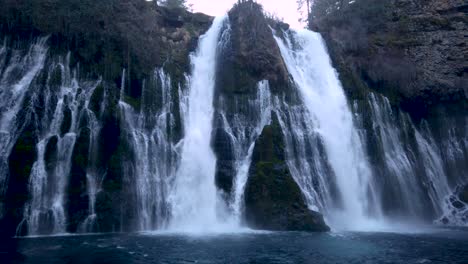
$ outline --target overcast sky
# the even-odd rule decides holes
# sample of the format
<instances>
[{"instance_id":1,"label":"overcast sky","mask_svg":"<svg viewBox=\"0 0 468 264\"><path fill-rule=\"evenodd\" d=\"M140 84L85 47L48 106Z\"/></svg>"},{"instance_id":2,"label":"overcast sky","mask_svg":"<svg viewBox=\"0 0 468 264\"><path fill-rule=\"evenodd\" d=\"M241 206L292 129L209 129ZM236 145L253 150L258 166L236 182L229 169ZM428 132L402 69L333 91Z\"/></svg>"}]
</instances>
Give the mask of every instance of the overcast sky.
<instances>
[{"instance_id":1,"label":"overcast sky","mask_svg":"<svg viewBox=\"0 0 468 264\"><path fill-rule=\"evenodd\" d=\"M257 0L257 2L261 3L266 11L276 14L278 17L283 18L285 22L289 24L294 28L299 28L303 27L298 21L300 16L297 10L296 0ZM227 12L238 0L188 0L188 4L193 4L194 12L201 12L209 15L216 16L221 15Z\"/></svg>"}]
</instances>

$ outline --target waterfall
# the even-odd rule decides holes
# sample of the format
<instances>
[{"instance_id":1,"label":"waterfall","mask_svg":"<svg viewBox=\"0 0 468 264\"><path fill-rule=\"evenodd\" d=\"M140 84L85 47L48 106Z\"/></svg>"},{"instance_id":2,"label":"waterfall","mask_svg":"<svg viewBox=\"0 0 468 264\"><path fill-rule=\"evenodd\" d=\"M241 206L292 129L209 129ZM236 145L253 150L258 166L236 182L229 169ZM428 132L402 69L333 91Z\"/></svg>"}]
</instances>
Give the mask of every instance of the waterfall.
<instances>
[{"instance_id":1,"label":"waterfall","mask_svg":"<svg viewBox=\"0 0 468 264\"><path fill-rule=\"evenodd\" d=\"M87 105L96 86L97 82L78 84L76 71L70 71L70 57L53 59L47 56L48 52L46 45L47 38L41 38L30 46L26 52L8 48L4 46L0 49L1 71L0 91L1 129L0 135L1 157L0 171L2 194L6 185L5 179L8 175L8 159L13 147L25 126L29 124L33 131L28 131L36 140L35 150L37 155L30 172L28 185L30 198L24 206L23 219L17 227L17 234L22 234L26 232L31 235L65 233L67 222L64 205L67 183L70 172L72 155L78 131L80 126L79 121L84 113L92 114L91 110L87 109ZM4 59L9 51L9 61Z\"/></svg>"},{"instance_id":2,"label":"waterfall","mask_svg":"<svg viewBox=\"0 0 468 264\"><path fill-rule=\"evenodd\" d=\"M174 185L171 191L170 200L172 217L170 225L171 229L190 231L217 230L222 223L224 216L223 202L220 198L214 181L216 158L211 147L212 122L214 110L213 103L215 80L217 45L226 17L217 17L208 32L200 38L198 49L195 54L191 56L192 70L189 82L188 106L184 120L184 128L185 134L182 147L180 164L177 170Z\"/></svg>"},{"instance_id":3,"label":"waterfall","mask_svg":"<svg viewBox=\"0 0 468 264\"><path fill-rule=\"evenodd\" d=\"M241 224L243 213L244 190L247 182L252 156L256 141L260 135L264 127L270 123L272 106L271 105L271 95L269 85L267 81L260 81L257 86L257 92L254 99L248 100L247 105L241 101L235 101L236 111L232 113L227 113L226 110L221 111L222 123L222 127L225 132L229 136L230 144L233 148L235 177L234 180L233 195L229 205L238 224ZM228 121L227 115L231 116ZM225 105L220 108L227 108Z\"/></svg>"},{"instance_id":4,"label":"waterfall","mask_svg":"<svg viewBox=\"0 0 468 264\"><path fill-rule=\"evenodd\" d=\"M135 184L132 190L136 197L136 208L137 230L151 230L165 228L168 212L168 203L167 198L170 181L174 178L178 155L176 147L171 141L170 132L174 129L175 119L171 107L173 103L171 92L171 78L161 69L157 69L154 73L154 79L157 85L151 86L145 84L143 89L140 109L135 109L124 100L124 79L122 83L121 97L119 104L121 109L124 129L134 158L128 164L124 164L125 177ZM153 101L156 94L160 94L160 100ZM160 103L161 109L154 109L154 105Z\"/></svg>"},{"instance_id":5,"label":"waterfall","mask_svg":"<svg viewBox=\"0 0 468 264\"><path fill-rule=\"evenodd\" d=\"M99 120L106 106L107 98L107 91L103 89L102 101L100 102L99 112L96 113L89 108L89 102L96 86L100 84L100 80L87 90L86 95L82 100L81 104L83 108L81 108L82 112L77 116L86 115L88 119L87 127L90 132L88 155L88 164L86 170L86 186L88 197L88 215L78 228L78 231L84 233L95 232L99 229L96 222L97 217L95 207L97 194L100 189L102 179L104 173L99 169L97 164L99 157L98 158L99 148L99 134L101 130L101 124Z\"/></svg>"},{"instance_id":6,"label":"waterfall","mask_svg":"<svg viewBox=\"0 0 468 264\"><path fill-rule=\"evenodd\" d=\"M298 89L310 117L308 121L314 125L313 129L318 135L323 144L328 161L334 174L340 198L340 206L333 208L327 208L327 215L332 225L343 227L366 227L370 224L368 220L371 213L377 212L371 187L371 172L356 129L353 123L353 117L335 70L332 66L322 39L320 35L306 30L289 33L284 41L277 36L276 39L287 67ZM314 177L327 177L320 172ZM320 182L325 183L329 179L321 179ZM291 171L300 171L301 169L296 168ZM296 175L297 179L305 175ZM316 194L309 194L305 196L316 196ZM329 196L326 200L333 200ZM320 207L320 203L313 206Z\"/></svg>"},{"instance_id":7,"label":"waterfall","mask_svg":"<svg viewBox=\"0 0 468 264\"><path fill-rule=\"evenodd\" d=\"M383 208L387 217L417 221L440 217L448 214L450 210L445 208L452 189L448 181L449 177L446 170L446 163L443 158L443 152L452 153L458 151L457 157L464 157L463 149L455 138L449 138L448 141L454 144L438 144L426 121L422 121L418 127L414 124L408 114L392 108L388 99L382 96L370 93L366 102L367 106L360 106L355 102L354 109L358 116L358 125L366 134L361 136L367 143L370 153L374 158L373 165L375 173L374 177L380 178L374 188L378 190ZM370 127L366 127L362 115L365 110L369 113ZM463 183L461 174L455 182L455 184ZM447 127L453 127L454 123L448 122ZM444 136L438 141L445 142Z\"/></svg>"},{"instance_id":8,"label":"waterfall","mask_svg":"<svg viewBox=\"0 0 468 264\"><path fill-rule=\"evenodd\" d=\"M8 51L6 39L0 49L0 114L0 176L0 196L3 196L6 190L6 181L8 177L8 158L17 139L27 120L17 120L23 110L24 99L29 88L34 79L44 66L45 61L48 49L45 44L48 38L41 38L31 45L25 55L19 50ZM5 63L8 56L10 57L9 63Z\"/></svg>"},{"instance_id":9,"label":"waterfall","mask_svg":"<svg viewBox=\"0 0 468 264\"><path fill-rule=\"evenodd\" d=\"M134 70L124 69L120 80L107 80L71 66L75 59L71 54L51 53L47 45L47 38L39 38L22 49L23 41L0 42L0 216L15 224L18 235L43 235L76 232L164 230L180 232L238 232L244 221L244 192L248 179L255 145L263 130L271 121L272 112L277 117L284 141L284 159L310 210L321 212L330 226L335 229L366 230L387 229L401 223L437 223L463 225L468 224L468 204L465 197L468 165L468 119L465 115L437 114L424 120L415 120L384 96L370 91L349 103L320 35L306 30L273 33L290 77L289 83L282 87L272 78L272 90L268 80L238 83L247 87L232 88L231 68L232 59L237 61L235 33L226 17L217 17L207 32L200 37L197 49L190 57L192 71L184 76L170 61L148 74L147 78L135 80ZM14 163L21 161L26 156L24 169ZM12 207L5 207L5 201L12 201Z\"/></svg>"},{"instance_id":10,"label":"waterfall","mask_svg":"<svg viewBox=\"0 0 468 264\"><path fill-rule=\"evenodd\" d=\"M31 199L25 207L24 218L28 227L28 234L33 235L55 233L66 233L66 219L64 205L65 190L71 167L71 160L77 134L79 130L79 120L84 113L92 114L88 107L89 101L97 83L79 86L76 76L76 72L71 72L69 66L69 56L66 60L50 66L48 80L42 91L38 90L34 91L31 101L38 101L40 96L44 98L43 108L52 113L51 115L44 115L39 126L38 144L36 145L37 153L37 159L33 165L30 177L30 189ZM61 83L51 83L55 74L60 75Z\"/></svg>"}]
</instances>

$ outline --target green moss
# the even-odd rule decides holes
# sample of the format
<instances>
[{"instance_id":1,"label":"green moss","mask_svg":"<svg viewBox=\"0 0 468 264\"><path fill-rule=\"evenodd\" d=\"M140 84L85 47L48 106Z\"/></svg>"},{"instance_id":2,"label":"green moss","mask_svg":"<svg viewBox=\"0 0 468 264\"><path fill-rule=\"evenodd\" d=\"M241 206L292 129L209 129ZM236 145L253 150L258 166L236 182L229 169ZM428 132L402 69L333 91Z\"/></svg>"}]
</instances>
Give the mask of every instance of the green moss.
<instances>
[{"instance_id":1,"label":"green moss","mask_svg":"<svg viewBox=\"0 0 468 264\"><path fill-rule=\"evenodd\" d=\"M141 99L134 98L130 96L126 95L124 95L123 101L131 106L135 111L139 111L141 108Z\"/></svg>"},{"instance_id":2,"label":"green moss","mask_svg":"<svg viewBox=\"0 0 468 264\"><path fill-rule=\"evenodd\" d=\"M325 231L329 230L325 224L321 215L308 209L301 191L299 187L291 175L285 159L284 141L280 126L276 115L273 115L273 120L271 125L265 127L255 145L251 166L249 170L249 177L246 185L245 196L246 219L249 225L253 227L271 230L292 230L315 231Z\"/></svg>"}]
</instances>

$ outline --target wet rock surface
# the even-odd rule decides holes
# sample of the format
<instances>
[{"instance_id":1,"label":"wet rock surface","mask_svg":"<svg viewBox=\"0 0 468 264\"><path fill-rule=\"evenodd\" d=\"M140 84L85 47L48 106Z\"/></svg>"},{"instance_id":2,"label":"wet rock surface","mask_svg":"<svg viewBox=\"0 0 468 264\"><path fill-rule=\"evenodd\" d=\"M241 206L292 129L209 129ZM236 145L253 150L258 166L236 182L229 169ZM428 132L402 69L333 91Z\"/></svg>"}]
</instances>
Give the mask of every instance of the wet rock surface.
<instances>
[{"instance_id":1,"label":"wet rock surface","mask_svg":"<svg viewBox=\"0 0 468 264\"><path fill-rule=\"evenodd\" d=\"M292 177L285 160L285 156L283 136L276 115L274 115L272 123L264 128L262 133L257 141L254 151L250 168L250 176L247 183L245 193L245 212L247 224L255 228L270 230L289 230L312 231L328 231L329 227L325 223L322 215L309 209L306 204L298 185Z\"/></svg>"}]
</instances>

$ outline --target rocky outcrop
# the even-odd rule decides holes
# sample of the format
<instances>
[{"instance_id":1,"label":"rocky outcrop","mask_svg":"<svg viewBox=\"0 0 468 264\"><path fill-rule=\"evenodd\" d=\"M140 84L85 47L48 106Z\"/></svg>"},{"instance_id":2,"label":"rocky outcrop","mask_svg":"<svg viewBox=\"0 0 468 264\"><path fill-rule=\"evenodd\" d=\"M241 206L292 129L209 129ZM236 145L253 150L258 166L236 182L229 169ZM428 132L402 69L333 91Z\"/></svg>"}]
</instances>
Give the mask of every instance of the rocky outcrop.
<instances>
[{"instance_id":1,"label":"rocky outcrop","mask_svg":"<svg viewBox=\"0 0 468 264\"><path fill-rule=\"evenodd\" d=\"M257 99L258 83L267 79L274 93L282 92L289 93L290 89L287 70L282 58L278 47L272 34L271 24L276 23L266 18L261 5L249 0L237 3L229 12L229 24L222 37L217 62L215 108L213 147L217 156L216 185L225 192L229 198L231 194L232 187L236 174L236 163L240 153L234 153L236 147L241 149L242 155L246 155L249 145L239 147L234 145L240 142L234 142L231 136L248 138L255 137L255 125L261 119L259 111L252 107L252 102ZM227 130L233 130L233 135L228 135ZM224 126L232 126L228 129Z\"/></svg>"},{"instance_id":2,"label":"rocky outcrop","mask_svg":"<svg viewBox=\"0 0 468 264\"><path fill-rule=\"evenodd\" d=\"M258 229L275 230L323 231L328 231L329 227L325 223L322 215L309 209L306 204L300 188L292 177L285 159L284 141L280 126L276 115L273 115L271 124L265 127L256 143L253 154L252 161L249 171L249 177L245 191L245 216L248 225Z\"/></svg>"},{"instance_id":3,"label":"rocky outcrop","mask_svg":"<svg viewBox=\"0 0 468 264\"><path fill-rule=\"evenodd\" d=\"M430 116L440 105L453 107L457 110L452 112L465 114L468 107L468 91L466 85L468 81L468 66L465 59L468 54L465 37L468 33L467 4L461 0L400 0L384 1L360 0L348 5L344 4L339 10L331 9L329 13L317 15L311 19L311 27L323 35L330 50L331 55L347 93L353 98L359 98L366 94L366 89L371 89L381 93L390 98L393 104L400 106L416 119Z\"/></svg>"}]
</instances>

